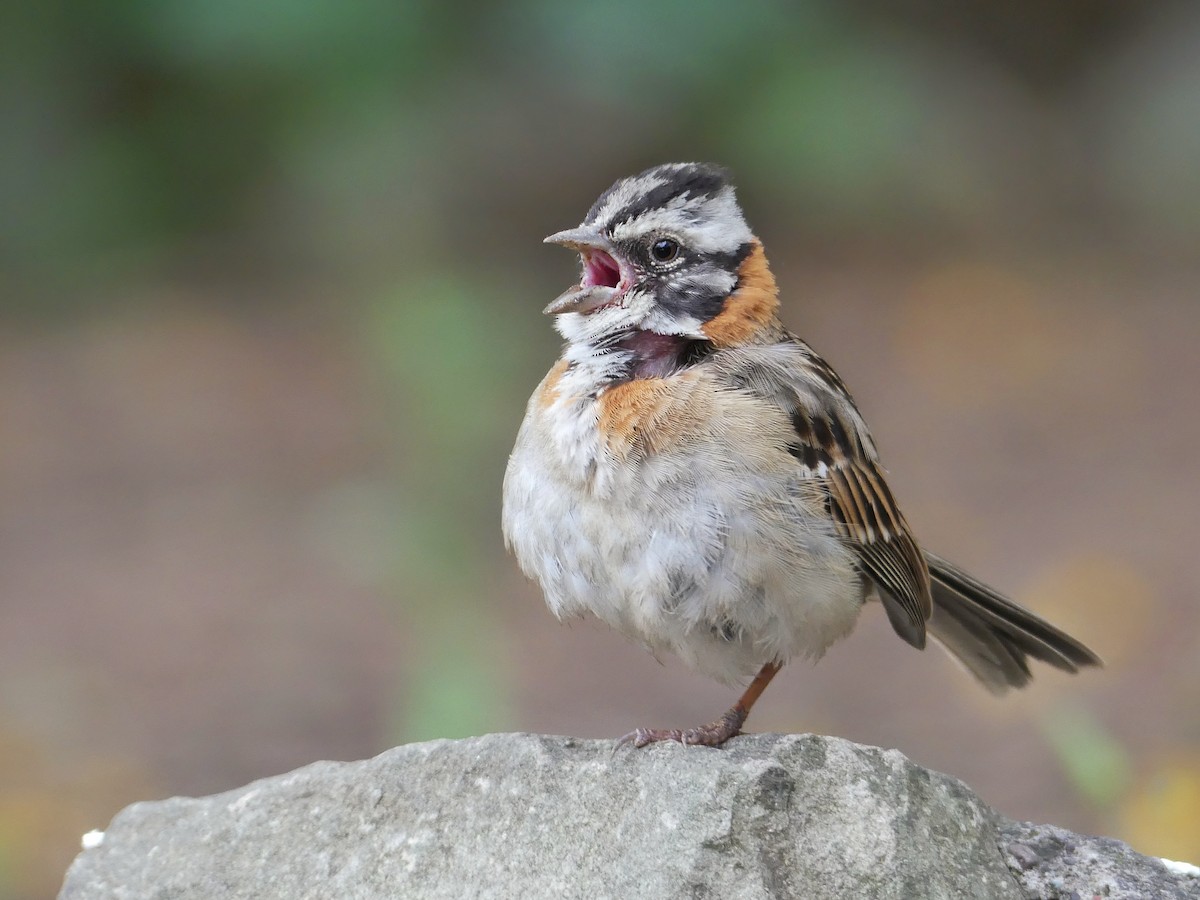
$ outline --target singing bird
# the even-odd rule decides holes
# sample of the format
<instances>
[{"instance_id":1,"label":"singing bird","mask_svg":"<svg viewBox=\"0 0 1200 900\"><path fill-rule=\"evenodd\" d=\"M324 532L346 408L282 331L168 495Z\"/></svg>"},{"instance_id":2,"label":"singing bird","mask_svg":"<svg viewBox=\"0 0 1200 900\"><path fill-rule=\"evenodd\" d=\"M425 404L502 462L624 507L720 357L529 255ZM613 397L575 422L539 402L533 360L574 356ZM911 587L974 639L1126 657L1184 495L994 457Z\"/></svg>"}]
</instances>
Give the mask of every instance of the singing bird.
<instances>
[{"instance_id":1,"label":"singing bird","mask_svg":"<svg viewBox=\"0 0 1200 900\"><path fill-rule=\"evenodd\" d=\"M712 723L688 729L637 729L620 740L638 746L664 740L715 746L738 734L754 702L784 663L797 656L814 659L852 630L866 601L879 600L896 634L920 650L931 634L989 690L997 694L1030 681L1030 657L1071 673L1101 661L1088 647L917 543L888 485L873 439L845 384L828 363L781 324L779 294L762 246L746 222L725 169L706 164L672 163L619 180L599 197L580 225L545 238L580 253L583 277L546 308L565 341L562 355L533 392L504 479L503 531L523 571L540 584L549 607L559 618L590 613L656 653L672 652L692 669L730 684L753 678L736 705Z\"/></svg>"}]
</instances>

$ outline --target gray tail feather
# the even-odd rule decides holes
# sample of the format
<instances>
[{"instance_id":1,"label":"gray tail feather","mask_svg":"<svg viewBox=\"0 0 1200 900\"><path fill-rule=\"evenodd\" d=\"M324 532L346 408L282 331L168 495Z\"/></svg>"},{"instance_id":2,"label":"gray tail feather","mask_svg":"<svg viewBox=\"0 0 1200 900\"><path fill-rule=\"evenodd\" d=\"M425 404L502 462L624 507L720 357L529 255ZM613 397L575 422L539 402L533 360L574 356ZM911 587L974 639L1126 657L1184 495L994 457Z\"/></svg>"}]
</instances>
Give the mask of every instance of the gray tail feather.
<instances>
[{"instance_id":1,"label":"gray tail feather","mask_svg":"<svg viewBox=\"0 0 1200 900\"><path fill-rule=\"evenodd\" d=\"M1073 674L1081 667L1102 665L1100 658L1086 646L938 556L925 551L931 577L933 612L929 625L932 634L991 692L1001 694L1010 688L1024 686L1031 678L1027 659L1031 657Z\"/></svg>"}]
</instances>

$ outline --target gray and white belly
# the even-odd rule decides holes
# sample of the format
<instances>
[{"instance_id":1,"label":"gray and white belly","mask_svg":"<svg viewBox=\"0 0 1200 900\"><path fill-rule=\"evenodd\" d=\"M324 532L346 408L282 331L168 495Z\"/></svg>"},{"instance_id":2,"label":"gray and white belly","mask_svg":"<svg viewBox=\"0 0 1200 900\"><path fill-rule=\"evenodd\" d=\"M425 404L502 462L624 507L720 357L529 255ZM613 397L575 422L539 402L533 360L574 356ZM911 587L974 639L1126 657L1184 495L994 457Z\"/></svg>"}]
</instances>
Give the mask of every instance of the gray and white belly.
<instances>
[{"instance_id":1,"label":"gray and white belly","mask_svg":"<svg viewBox=\"0 0 1200 900\"><path fill-rule=\"evenodd\" d=\"M690 667L728 683L754 673L766 662L801 656L816 657L853 627L863 600L863 588L850 551L835 537L817 489L786 454L783 424L777 442L761 428L724 427L719 435L700 428L665 452L613 455L598 436L593 402L539 409L532 403L510 459L504 487L504 532L524 571L540 583L550 608L560 618L589 612L657 653L674 652ZM727 416L707 420L738 425Z\"/></svg>"}]
</instances>

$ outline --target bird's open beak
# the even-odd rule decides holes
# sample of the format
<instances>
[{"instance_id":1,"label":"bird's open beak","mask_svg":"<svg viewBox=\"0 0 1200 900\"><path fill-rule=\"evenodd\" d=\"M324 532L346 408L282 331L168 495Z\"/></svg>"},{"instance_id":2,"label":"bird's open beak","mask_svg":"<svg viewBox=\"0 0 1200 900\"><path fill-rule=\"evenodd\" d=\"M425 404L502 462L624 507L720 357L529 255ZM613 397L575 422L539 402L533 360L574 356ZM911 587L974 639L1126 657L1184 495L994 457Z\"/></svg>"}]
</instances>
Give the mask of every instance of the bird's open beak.
<instances>
[{"instance_id":1,"label":"bird's open beak","mask_svg":"<svg viewBox=\"0 0 1200 900\"><path fill-rule=\"evenodd\" d=\"M586 249L611 249L611 242L596 228L589 226L580 226L555 233L545 238L543 243L561 245L581 252Z\"/></svg>"},{"instance_id":2,"label":"bird's open beak","mask_svg":"<svg viewBox=\"0 0 1200 900\"><path fill-rule=\"evenodd\" d=\"M572 312L586 314L612 304L619 298L624 282L623 273L614 253L614 245L599 230L589 226L581 226L556 233L544 239L545 243L557 244L579 251L583 261L583 272L580 283L568 289L545 308L544 313L555 315Z\"/></svg>"}]
</instances>

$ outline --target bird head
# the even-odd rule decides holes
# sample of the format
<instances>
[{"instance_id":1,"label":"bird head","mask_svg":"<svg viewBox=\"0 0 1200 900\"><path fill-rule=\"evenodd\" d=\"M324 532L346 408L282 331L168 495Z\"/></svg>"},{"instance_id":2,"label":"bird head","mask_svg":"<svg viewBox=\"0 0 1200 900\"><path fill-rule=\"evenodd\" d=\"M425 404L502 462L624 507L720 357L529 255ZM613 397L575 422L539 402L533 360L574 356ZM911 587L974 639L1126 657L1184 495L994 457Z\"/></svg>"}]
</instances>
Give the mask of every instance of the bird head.
<instances>
[{"instance_id":1,"label":"bird head","mask_svg":"<svg viewBox=\"0 0 1200 900\"><path fill-rule=\"evenodd\" d=\"M546 242L565 246L580 253L582 278L547 306L545 312L556 316L557 327L571 341L614 344L639 333L721 345L725 318L744 319L751 312L754 322L741 322L739 333L773 320L777 306L774 285L759 243L745 221L725 169L709 164L671 162L617 181L599 197L579 226L548 236Z\"/></svg>"}]
</instances>

